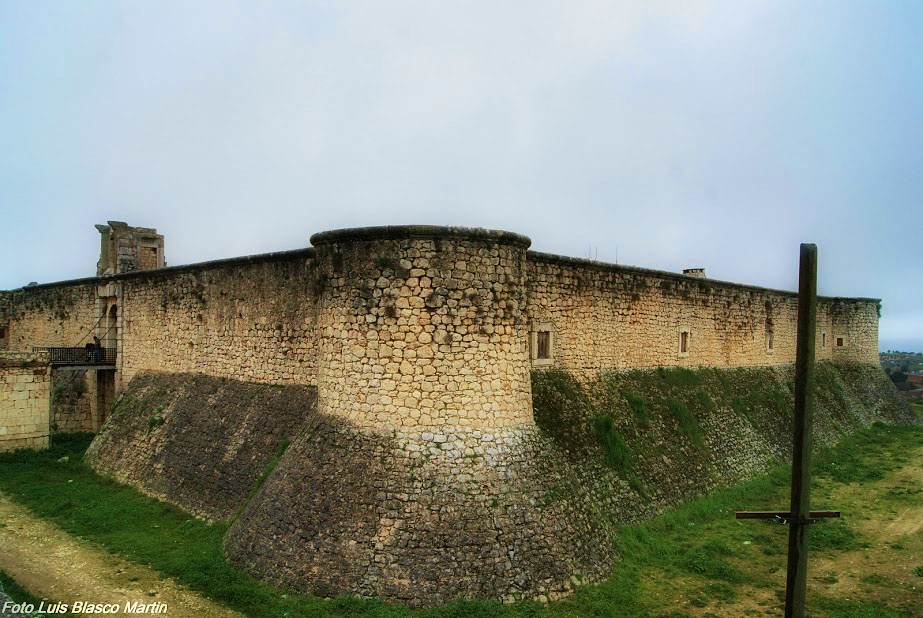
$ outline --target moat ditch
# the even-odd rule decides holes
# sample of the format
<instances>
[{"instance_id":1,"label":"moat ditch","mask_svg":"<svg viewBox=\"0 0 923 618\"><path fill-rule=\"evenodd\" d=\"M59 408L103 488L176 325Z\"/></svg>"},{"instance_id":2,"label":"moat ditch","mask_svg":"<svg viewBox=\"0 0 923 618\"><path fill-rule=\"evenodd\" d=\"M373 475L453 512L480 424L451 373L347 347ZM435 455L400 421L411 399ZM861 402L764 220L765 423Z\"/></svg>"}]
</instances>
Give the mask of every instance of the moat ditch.
<instances>
[{"instance_id":1,"label":"moat ditch","mask_svg":"<svg viewBox=\"0 0 923 618\"><path fill-rule=\"evenodd\" d=\"M786 369L767 369L774 377L749 372L750 382L724 372L668 370L613 374L595 383L580 383L569 376L548 372L533 376L537 421L544 431L605 502L612 487L632 500L630 505L610 509L612 532L605 539L621 557L609 575L593 586L577 585L573 596L545 605L529 602L505 605L487 601L460 601L425 611L348 596L329 601L273 589L228 564L220 550L230 520L208 523L92 472L80 459L87 439L62 436L50 451L36 454L20 453L0 458L0 489L41 515L113 552L150 565L162 574L250 615L460 615L592 615L614 607L627 608L624 615L733 615L729 609L754 598L752 611L772 612L778 529L727 527L726 517L732 508L771 508L784 505L786 475L769 460L748 474L758 479L741 485L731 476L705 476L703 486L679 485L680 491L665 493L652 469L675 458L700 456L698 470L710 471L717 427L734 436L718 415L736 414L750 440L785 431L786 415L782 394L788 389ZM895 404L884 387L855 367L831 367L821 373L821 405L835 407L837 416L819 413L819 426L836 433L827 443L840 442L830 457L835 466L822 470L817 479L820 492L831 476L831 486L856 487L856 499L873 483L885 483L881 494L911 504L919 489L913 467L907 463L919 452L919 428L877 425L846 437L847 430L907 411L887 408ZM897 523L881 548L866 539L878 537L874 521L887 525L916 517L913 511L888 510L883 507L869 526L854 517L832 525L820 537L819 559L842 565L848 557L881 553L879 565L894 565L918 555L919 533ZM870 590L868 598L899 613L908 596L894 570L843 588L855 602L855 589ZM552 507L563 498L551 485L542 500ZM783 438L774 456L772 439L764 438L769 457L785 457ZM845 570L828 578L847 583L853 579ZM836 497L838 509L851 500L846 490ZM781 418L776 429L761 416ZM702 429L699 443L689 417ZM825 615L841 615L833 604ZM149 428L152 435L170 422ZM890 601L882 596L890 589L895 596ZM765 569L750 573L750 563ZM889 497L875 503L887 506ZM706 538L714 529L719 537ZM655 511L667 511L652 520ZM258 473L251 490L261 481Z\"/></svg>"},{"instance_id":2,"label":"moat ditch","mask_svg":"<svg viewBox=\"0 0 923 618\"><path fill-rule=\"evenodd\" d=\"M781 466L756 479L692 500L647 522L620 527L614 540L623 558L600 584L581 587L569 598L546 605L464 601L425 610L350 597L328 600L291 594L264 585L229 565L220 553L225 523L208 523L93 473L80 459L89 439L62 439L44 453L19 452L0 456L0 490L16 507L16 520L0 516L0 526L40 523L53 531L42 536L80 537L83 550L105 557L103 570L117 571L111 564L147 564L163 579L169 579L248 616L417 616L434 617L489 616L780 616L787 530L778 524L736 521L734 509L781 508L787 499L788 468ZM920 529L923 488L923 425L877 425L861 430L818 456L813 504L838 507L845 514L841 522L820 525L812 530L809 587L812 615L835 617L862 616L911 617L923 600L923 534ZM77 564L92 571L83 556L71 554L63 564L51 556L22 583L35 598L61 599L60 569ZM37 556L32 565L41 564L41 548L23 534L4 539ZM146 580L143 589L158 585ZM131 580L130 566L123 573Z\"/></svg>"}]
</instances>

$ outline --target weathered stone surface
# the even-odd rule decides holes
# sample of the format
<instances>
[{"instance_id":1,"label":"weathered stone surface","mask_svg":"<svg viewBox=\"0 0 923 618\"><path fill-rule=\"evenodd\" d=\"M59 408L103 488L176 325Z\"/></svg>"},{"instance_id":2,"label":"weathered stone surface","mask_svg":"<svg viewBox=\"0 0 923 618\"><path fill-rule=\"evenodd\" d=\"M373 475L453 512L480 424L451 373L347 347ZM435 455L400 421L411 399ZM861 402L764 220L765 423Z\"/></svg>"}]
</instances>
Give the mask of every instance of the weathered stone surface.
<instances>
[{"instance_id":1,"label":"weathered stone surface","mask_svg":"<svg viewBox=\"0 0 923 618\"><path fill-rule=\"evenodd\" d=\"M530 252L525 287L528 292L528 313L531 323L550 323L555 339L552 365L591 376L602 369L671 366L763 366L795 363L797 294L623 266L605 264ZM818 302L816 356L818 360L878 363L878 300L871 299L820 298ZM681 352L681 332L689 333L687 352Z\"/></svg>"},{"instance_id":2,"label":"weathered stone surface","mask_svg":"<svg viewBox=\"0 0 923 618\"><path fill-rule=\"evenodd\" d=\"M83 345L97 320L96 291L96 279L41 286L35 286L7 292L0 292L0 327L6 331L6 337L0 340L0 350L31 352L33 347L61 346L65 347Z\"/></svg>"},{"instance_id":3,"label":"weathered stone surface","mask_svg":"<svg viewBox=\"0 0 923 618\"><path fill-rule=\"evenodd\" d=\"M85 370L75 370L59 371L51 370L51 432L71 433L76 432L92 432L95 428L94 424L92 399L96 396L93 382L96 378L95 372L89 372Z\"/></svg>"},{"instance_id":4,"label":"weathered stone surface","mask_svg":"<svg viewBox=\"0 0 923 618\"><path fill-rule=\"evenodd\" d=\"M324 233L315 237L317 276L324 282L317 305L318 385L321 411L379 431L392 428L408 432L428 431L442 427L477 428L515 427L532 424L529 386L528 327L526 314L512 304L523 283L527 241L518 235L452 228L410 227ZM400 273L392 267L396 264L410 264L422 272L412 278L409 267ZM357 302L370 287L375 289L369 302Z\"/></svg>"},{"instance_id":5,"label":"weathered stone surface","mask_svg":"<svg viewBox=\"0 0 923 618\"><path fill-rule=\"evenodd\" d=\"M32 353L0 352L0 451L11 450L22 448L44 448L48 446L50 429L50 372L47 353Z\"/></svg>"},{"instance_id":6,"label":"weathered stone surface","mask_svg":"<svg viewBox=\"0 0 923 618\"><path fill-rule=\"evenodd\" d=\"M567 453L575 468L584 471L584 484L617 522L635 522L718 488L758 476L777 462L791 461L794 369L791 365L753 368L619 370L582 382L563 372L537 371L533 373L536 424ZM827 361L818 364L813 439L818 448L831 445L850 432L878 421L902 423L913 422L913 414L880 368L861 363L834 363ZM603 416L612 419L611 429L623 439L629 454L630 473L600 465L605 459L595 421ZM700 445L682 430L670 405L684 405L702 432ZM642 409L641 413L632 407L629 397Z\"/></svg>"},{"instance_id":7,"label":"weathered stone surface","mask_svg":"<svg viewBox=\"0 0 923 618\"><path fill-rule=\"evenodd\" d=\"M523 599L544 595L554 599L571 591L574 577L591 582L607 574L614 558L609 517L591 495L578 470L572 467L550 439L534 429L502 430L491 434L468 430L450 430L425 442L399 432L377 435L335 417L319 417L290 448L276 470L232 526L224 545L230 560L268 581L323 596L358 594L422 605L433 605L459 598Z\"/></svg>"},{"instance_id":8,"label":"weathered stone surface","mask_svg":"<svg viewBox=\"0 0 923 618\"><path fill-rule=\"evenodd\" d=\"M253 489L259 477L282 448L297 436L303 425L315 413L316 391L311 387L266 385L194 374L150 373L137 375L117 403L111 416L87 451L87 460L95 470L133 485L150 495L166 500L202 517L213 519L226 519L240 507Z\"/></svg>"},{"instance_id":9,"label":"weathered stone surface","mask_svg":"<svg viewBox=\"0 0 923 618\"><path fill-rule=\"evenodd\" d=\"M305 252L295 252L270 260L215 265L199 271L187 269L139 273L122 280L122 301L120 311L120 380L124 385L141 370L191 372L264 383L314 385L316 368L313 295L313 269Z\"/></svg>"}]
</instances>

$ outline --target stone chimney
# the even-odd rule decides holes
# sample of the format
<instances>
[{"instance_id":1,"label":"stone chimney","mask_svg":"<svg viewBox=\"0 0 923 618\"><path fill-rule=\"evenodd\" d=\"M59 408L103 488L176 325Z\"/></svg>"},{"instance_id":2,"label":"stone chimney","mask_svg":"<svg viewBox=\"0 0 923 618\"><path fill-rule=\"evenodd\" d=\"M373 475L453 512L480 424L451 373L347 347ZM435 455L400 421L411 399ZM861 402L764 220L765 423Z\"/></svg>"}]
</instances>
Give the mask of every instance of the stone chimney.
<instances>
[{"instance_id":1,"label":"stone chimney","mask_svg":"<svg viewBox=\"0 0 923 618\"><path fill-rule=\"evenodd\" d=\"M683 274L686 276L705 279L706 277L705 268L689 268L683 270Z\"/></svg>"}]
</instances>

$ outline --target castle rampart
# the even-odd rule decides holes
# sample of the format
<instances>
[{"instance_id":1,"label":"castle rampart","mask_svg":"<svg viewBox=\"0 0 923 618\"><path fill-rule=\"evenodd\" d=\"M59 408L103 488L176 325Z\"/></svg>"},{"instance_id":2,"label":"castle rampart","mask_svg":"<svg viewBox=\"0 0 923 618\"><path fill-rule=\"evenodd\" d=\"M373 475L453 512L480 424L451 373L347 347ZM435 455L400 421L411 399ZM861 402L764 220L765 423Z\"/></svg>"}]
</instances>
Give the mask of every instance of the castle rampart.
<instances>
[{"instance_id":1,"label":"castle rampart","mask_svg":"<svg viewBox=\"0 0 923 618\"><path fill-rule=\"evenodd\" d=\"M167 268L162 266L163 238L153 230L115 223L102 230L106 273L118 270L117 254L122 255L124 272L0 292L0 350L31 352L33 348L83 346L96 336L115 357L113 371L88 373L85 389L53 406L58 428L96 430L105 419L106 407L137 373L148 370L203 374L261 383L318 386L321 410L379 430L398 429L431 435L442 426L473 429L511 427L532 423L528 371L555 366L588 378L603 370L667 366L759 366L791 364L794 360L797 298L794 293L683 275L527 251L531 240L511 232L427 226L400 226L338 230L311 237L316 247ZM874 299L820 298L816 348L818 360L877 363L878 301Z\"/></svg>"},{"instance_id":2,"label":"castle rampart","mask_svg":"<svg viewBox=\"0 0 923 618\"><path fill-rule=\"evenodd\" d=\"M322 291L318 307L319 359L318 381L320 410L377 429L401 428L416 431L431 431L451 427L495 428L532 423L527 328L523 299L525 252L530 240L515 234L469 229L410 226L350 230L313 235L311 242L317 247L318 281Z\"/></svg>"},{"instance_id":3,"label":"castle rampart","mask_svg":"<svg viewBox=\"0 0 923 618\"><path fill-rule=\"evenodd\" d=\"M307 249L252 257L218 261L195 266L145 271L112 278L111 286L118 290L119 320L118 328L120 353L117 361L123 386L140 371L151 370L205 374L217 377L229 377L257 383L315 385L316 381L316 354L313 249Z\"/></svg>"},{"instance_id":4,"label":"castle rampart","mask_svg":"<svg viewBox=\"0 0 923 618\"><path fill-rule=\"evenodd\" d=\"M16 290L0 293L0 330L4 335L0 340L0 350L31 352L33 347L72 346L93 335L97 319L97 278L90 278L51 284L30 286Z\"/></svg>"},{"instance_id":5,"label":"castle rampart","mask_svg":"<svg viewBox=\"0 0 923 618\"><path fill-rule=\"evenodd\" d=\"M105 346L117 349L118 384L123 385L140 370L152 369L234 377L265 383L323 385L331 410L364 417L380 402L390 419L424 427L449 418L433 411L476 407L499 423L519 423L510 406L528 409L528 393L523 388L523 353L530 368L556 367L587 375L606 369L666 366L757 366L786 364L794 362L797 296L790 292L528 251L529 238L506 232L425 226L396 226L320 233L311 238L319 247L33 286L0 294L0 350L31 351L33 347L80 346L97 334ZM820 298L816 347L818 360L877 363L878 300L858 298ZM376 385L377 402L355 401L354 390ZM437 384L444 396L424 395ZM479 422L459 415L457 421L474 425Z\"/></svg>"},{"instance_id":6,"label":"castle rampart","mask_svg":"<svg viewBox=\"0 0 923 618\"><path fill-rule=\"evenodd\" d=\"M725 482L746 478L783 452L791 432L784 409L795 342L796 294L694 277L529 252L530 241L524 235L482 229L398 226L324 232L310 238L314 248L167 268L162 267L163 239L152 229L118 225L102 229L101 271L113 274L0 293L0 339L4 348L29 352L33 346L81 346L94 335L113 358L90 347L81 358L96 364L66 370L86 385L58 399L53 411L60 428L94 429L104 420L118 390L122 399L106 431L100 433L87 453L94 467L205 517L224 518L240 512L225 537L225 552L230 560L262 579L320 595L359 594L428 605L466 597L552 599L569 593L575 584L604 578L616 556L610 540L614 521L628 521ZM639 478L594 460L601 445L584 402L574 409L548 404L548 383L562 378L560 373L533 371L559 367L593 384L597 375L612 369L719 366L765 367L747 372L762 382L719 404L704 389L693 400L701 439L692 442L650 392L651 420L641 430L618 388L607 390L609 428L662 454L638 461ZM818 310L817 358L855 363L852 371L881 390L891 385L876 367L878 304L874 299L821 298ZM850 414L826 402L817 434L832 439L840 426L857 426L891 414L850 396ZM652 380L658 372L619 372L632 390ZM44 399L48 428L48 383L32 379L30 399ZM704 385L719 400L726 395L715 375ZM254 495L253 488L276 452L279 460Z\"/></svg>"},{"instance_id":7,"label":"castle rampart","mask_svg":"<svg viewBox=\"0 0 923 618\"><path fill-rule=\"evenodd\" d=\"M795 293L675 274L531 252L528 256L528 313L534 330L550 332L551 348L545 364L584 374L609 369L667 366L762 366L794 363L796 343L797 297ZM877 363L878 299L821 298L818 302L816 359Z\"/></svg>"}]
</instances>

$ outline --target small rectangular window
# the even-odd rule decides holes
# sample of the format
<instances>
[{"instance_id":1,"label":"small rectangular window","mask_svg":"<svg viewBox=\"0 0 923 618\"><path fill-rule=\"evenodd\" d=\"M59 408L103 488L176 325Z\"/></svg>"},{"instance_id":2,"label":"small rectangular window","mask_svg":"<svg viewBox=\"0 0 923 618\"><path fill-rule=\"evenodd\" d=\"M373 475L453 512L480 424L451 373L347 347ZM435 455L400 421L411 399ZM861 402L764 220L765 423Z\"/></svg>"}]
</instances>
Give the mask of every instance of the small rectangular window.
<instances>
[{"instance_id":1,"label":"small rectangular window","mask_svg":"<svg viewBox=\"0 0 923 618\"><path fill-rule=\"evenodd\" d=\"M7 335L5 327L0 327L0 339L5 339Z\"/></svg>"},{"instance_id":2,"label":"small rectangular window","mask_svg":"<svg viewBox=\"0 0 923 618\"><path fill-rule=\"evenodd\" d=\"M689 335L688 331L682 331L680 337L680 353L688 353Z\"/></svg>"},{"instance_id":3,"label":"small rectangular window","mask_svg":"<svg viewBox=\"0 0 923 618\"><path fill-rule=\"evenodd\" d=\"M826 346L826 332L822 333L822 348L825 348Z\"/></svg>"},{"instance_id":4,"label":"small rectangular window","mask_svg":"<svg viewBox=\"0 0 923 618\"><path fill-rule=\"evenodd\" d=\"M554 364L555 352L555 338L553 326L551 322L542 322L532 324L530 336L530 353L533 365L540 366L551 366Z\"/></svg>"},{"instance_id":5,"label":"small rectangular window","mask_svg":"<svg viewBox=\"0 0 923 618\"><path fill-rule=\"evenodd\" d=\"M767 345L769 351L773 350L774 346L774 335L771 331L767 336Z\"/></svg>"},{"instance_id":6,"label":"small rectangular window","mask_svg":"<svg viewBox=\"0 0 923 618\"><path fill-rule=\"evenodd\" d=\"M843 337L837 337L836 340L836 346L839 347L843 347L844 345L844 341Z\"/></svg>"},{"instance_id":7,"label":"small rectangular window","mask_svg":"<svg viewBox=\"0 0 923 618\"><path fill-rule=\"evenodd\" d=\"M550 359L550 331L539 331L537 334L537 351L536 358L541 360L544 359Z\"/></svg>"}]
</instances>

